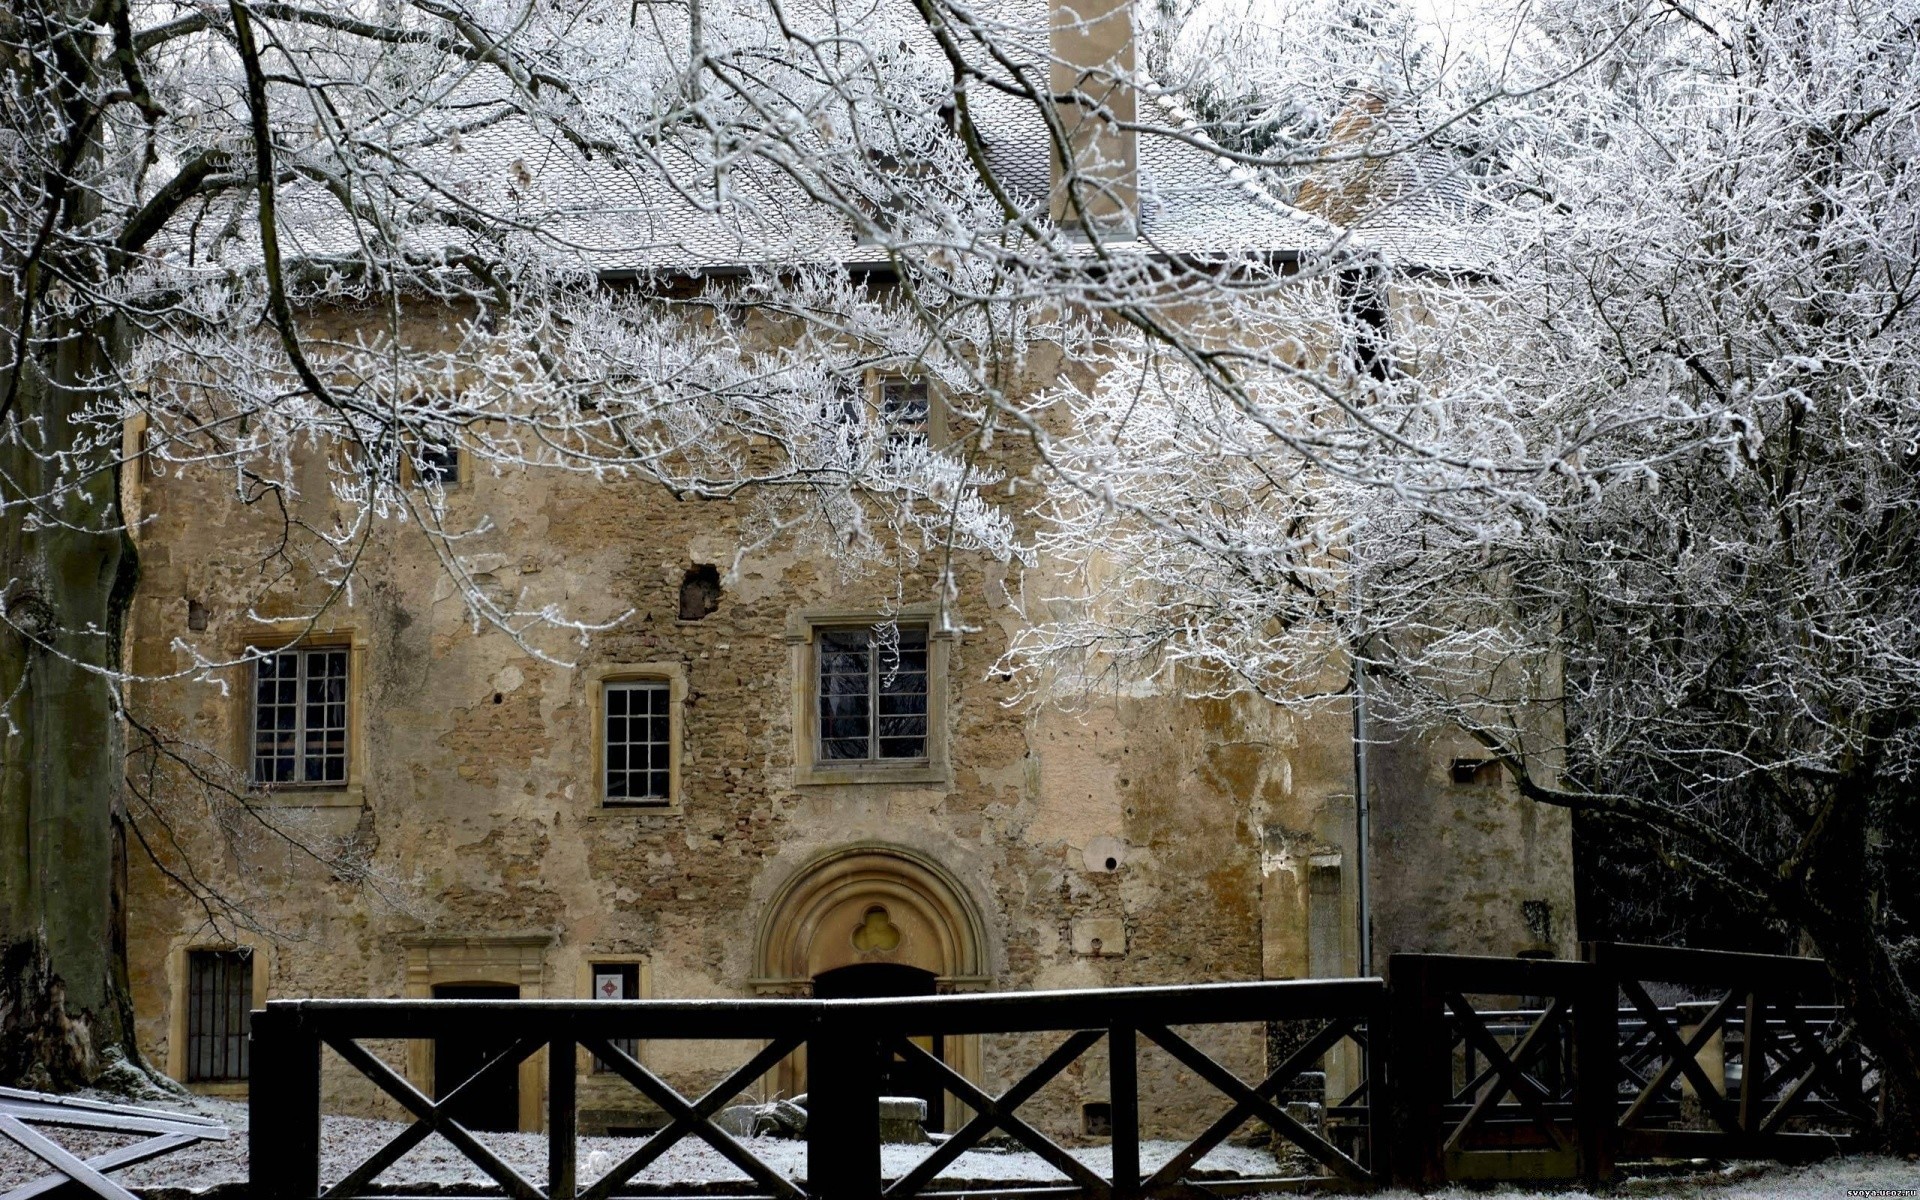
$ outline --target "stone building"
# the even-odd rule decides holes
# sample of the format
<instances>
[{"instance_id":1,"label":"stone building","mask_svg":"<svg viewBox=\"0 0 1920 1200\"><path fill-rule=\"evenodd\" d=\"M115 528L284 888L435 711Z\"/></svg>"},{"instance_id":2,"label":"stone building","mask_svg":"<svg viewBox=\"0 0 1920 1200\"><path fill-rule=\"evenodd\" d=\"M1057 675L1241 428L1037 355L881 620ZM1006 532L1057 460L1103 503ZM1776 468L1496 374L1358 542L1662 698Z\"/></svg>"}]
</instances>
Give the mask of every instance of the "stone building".
<instances>
[{"instance_id":1,"label":"stone building","mask_svg":"<svg viewBox=\"0 0 1920 1200\"><path fill-rule=\"evenodd\" d=\"M270 998L303 996L738 997L1046 989L1354 975L1360 964L1357 870L1368 861L1374 962L1397 950L1564 954L1573 938L1570 833L1564 815L1524 803L1459 739L1443 734L1373 749L1370 853L1356 846L1354 727L1343 712L1303 716L1251 700L1201 702L1139 689L1080 713L1009 704L1011 683L988 672L1020 625L1011 601L1032 584L1018 566L961 557L956 602L940 605L929 565L848 578L801 547L737 558L743 514L732 504L676 500L651 485L479 471L458 453L439 464L455 515L493 518L480 581L574 598L590 615L633 612L564 668L472 626L430 546L401 528L377 530L363 555L355 594L310 624L259 604L256 570L278 518L240 506L199 506L193 479L149 477L134 485L142 569L129 654L136 672L159 677L182 667L174 639L186 633L229 652L273 650L217 687L187 678L138 688L136 708L199 745L228 748L266 807L312 834L358 845L408 900L382 906L292 854L263 854L227 879L280 934L233 937L145 860L131 865L130 964L141 1039L152 1059L198 1090L245 1090L235 1013ZM1186 143L1145 135L1122 149L1138 163L1138 223L1163 244L1291 250L1323 240L1326 226L1271 199ZM659 1114L582 1057L580 1103L584 1129L648 1128ZM1051 1087L1042 1110L1056 1132L1096 1129L1105 1086L1097 1056ZM661 1042L639 1047L643 1060L685 1088L722 1075L750 1052ZM537 1057L472 1115L482 1127L538 1127L545 1069ZM1026 1051L958 1037L939 1052L966 1075L992 1084ZM423 1089L457 1077L467 1047L391 1049ZM1047 189L1045 144L1010 136L998 145L1008 177ZM328 1067L329 1103L344 1111L393 1111L337 1062ZM1215 1049L1251 1072L1265 1052L1260 1030L1237 1030ZM1183 1099L1168 1080L1143 1079L1153 1115L1178 1123ZM792 1059L764 1081L768 1095L806 1092L806 1062ZM1022 386L1042 388L1063 364L1034 354ZM687 240L682 251L717 270L719 250ZM324 520L325 488L302 500Z\"/></svg>"}]
</instances>

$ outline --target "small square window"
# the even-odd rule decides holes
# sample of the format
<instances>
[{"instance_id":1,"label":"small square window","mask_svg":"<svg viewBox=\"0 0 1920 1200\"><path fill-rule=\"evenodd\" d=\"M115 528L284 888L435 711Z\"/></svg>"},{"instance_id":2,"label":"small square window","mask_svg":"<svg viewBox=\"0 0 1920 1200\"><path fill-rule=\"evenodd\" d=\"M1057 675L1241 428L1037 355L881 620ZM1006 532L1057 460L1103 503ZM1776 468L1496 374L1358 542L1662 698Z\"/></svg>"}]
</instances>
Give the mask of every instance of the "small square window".
<instances>
[{"instance_id":1,"label":"small square window","mask_svg":"<svg viewBox=\"0 0 1920 1200\"><path fill-rule=\"evenodd\" d=\"M664 804L672 800L672 755L673 737L670 686L666 680L611 681L605 684L602 738L605 804Z\"/></svg>"},{"instance_id":2,"label":"small square window","mask_svg":"<svg viewBox=\"0 0 1920 1200\"><path fill-rule=\"evenodd\" d=\"M925 442L929 432L930 401L927 381L923 378L891 376L882 378L879 383L880 415L886 429L890 445L913 441Z\"/></svg>"},{"instance_id":3,"label":"small square window","mask_svg":"<svg viewBox=\"0 0 1920 1200\"><path fill-rule=\"evenodd\" d=\"M444 488L456 485L460 482L460 467L458 446L445 442L428 441L420 443L415 452L415 465L416 477L423 482L433 482Z\"/></svg>"},{"instance_id":4,"label":"small square window","mask_svg":"<svg viewBox=\"0 0 1920 1200\"><path fill-rule=\"evenodd\" d=\"M344 785L347 780L349 728L348 724L349 648L294 648L268 653L256 661L253 713L253 782L292 786Z\"/></svg>"},{"instance_id":5,"label":"small square window","mask_svg":"<svg viewBox=\"0 0 1920 1200\"><path fill-rule=\"evenodd\" d=\"M928 721L928 627L903 626L818 630L815 637L818 729L817 758L824 764L851 765L863 762L919 762L927 759Z\"/></svg>"},{"instance_id":6,"label":"small square window","mask_svg":"<svg viewBox=\"0 0 1920 1200\"><path fill-rule=\"evenodd\" d=\"M249 1015L253 1006L252 951L244 950L194 950L188 952L187 1037L187 1079L191 1082L221 1082L246 1080L249 1076Z\"/></svg>"},{"instance_id":7,"label":"small square window","mask_svg":"<svg viewBox=\"0 0 1920 1200\"><path fill-rule=\"evenodd\" d=\"M592 997L597 1000L621 1000L640 999L639 964L629 963L594 963L591 968ZM637 1057L638 1038L633 1037L619 1037L611 1040L615 1048L632 1057ZM594 1074L610 1073L611 1069L597 1056L593 1056L591 1069Z\"/></svg>"}]
</instances>

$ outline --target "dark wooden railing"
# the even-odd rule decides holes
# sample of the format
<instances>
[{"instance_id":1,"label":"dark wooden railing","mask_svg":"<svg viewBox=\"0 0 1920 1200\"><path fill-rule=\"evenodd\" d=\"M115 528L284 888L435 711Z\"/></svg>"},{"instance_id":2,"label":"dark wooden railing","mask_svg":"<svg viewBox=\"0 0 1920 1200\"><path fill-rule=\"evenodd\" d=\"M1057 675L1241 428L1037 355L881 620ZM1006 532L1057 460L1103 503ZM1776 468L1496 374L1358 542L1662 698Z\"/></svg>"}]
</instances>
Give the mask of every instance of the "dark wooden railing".
<instances>
[{"instance_id":1,"label":"dark wooden railing","mask_svg":"<svg viewBox=\"0 0 1920 1200\"><path fill-rule=\"evenodd\" d=\"M251 1169L257 1200L340 1200L378 1192L381 1173L437 1132L515 1200L613 1200L674 1145L696 1137L748 1177L732 1194L796 1200L869 1200L940 1195L943 1174L995 1132L1026 1148L1060 1175L1059 1190L1100 1200L1191 1194L1200 1160L1251 1121L1312 1163L1317 1185L1362 1189L1396 1182L1423 1187L1459 1180L1609 1178L1621 1157L1675 1156L1806 1158L1841 1148L1876 1125L1880 1101L1877 1070L1833 1000L1824 964L1814 960L1604 944L1588 948L1584 962L1396 954L1387 979L1326 980L863 1000L588 1001L348 1000L274 1001L253 1017L254 1088ZM503 1160L453 1116L465 1095L545 1049L547 1172L537 1184ZM577 1172L576 1049L586 1050L664 1113L668 1124L583 1188ZM321 1172L321 1063L326 1047L415 1118L385 1146L323 1187ZM781 1171L713 1120L785 1057L804 1048L811 1078L804 1171ZM882 1169L879 1103L888 1064L905 1057L970 1113L956 1132L892 1178ZM1111 1108L1110 1169L1097 1171L1020 1111L1085 1054L1106 1044ZM1164 1053L1204 1086L1179 1105L1214 1118L1164 1163L1143 1166L1140 1067L1144 1053ZM437 1101L425 1095L363 1042L427 1038L507 1046ZM759 1048L696 1098L684 1095L621 1046L630 1040L753 1041ZM970 1035L1038 1040L1026 1071L994 1093L921 1048L914 1039ZM1290 1037L1258 1080L1248 1081L1196 1045L1190 1026L1284 1025ZM1330 1052L1344 1042L1359 1070L1340 1083L1319 1074ZM1324 1101L1319 1122L1304 1122L1287 1107L1305 1089ZM440 1185L438 1196L481 1195ZM1241 1179L1237 1190L1280 1181Z\"/></svg>"},{"instance_id":2,"label":"dark wooden railing","mask_svg":"<svg viewBox=\"0 0 1920 1200\"><path fill-rule=\"evenodd\" d=\"M754 1196L851 1200L937 1195L940 1174L997 1130L1053 1166L1072 1194L1121 1200L1180 1189L1203 1157L1250 1121L1260 1121L1338 1180L1356 1188L1384 1183L1381 1131L1364 1115L1343 1148L1286 1112L1282 1097L1341 1041L1359 1038L1384 1012L1385 986L1377 978L975 995L876 1000L604 1001L364 1000L274 1001L253 1016L255 1077L274 1086L255 1088L252 1103L252 1184L260 1200L337 1200L369 1194L380 1174L433 1133L439 1133L516 1200L608 1200L677 1142L696 1136L750 1178ZM546 1049L548 1170L540 1183L527 1179L449 1115L465 1093ZM576 1046L585 1048L668 1114L669 1124L583 1190L576 1166ZM320 1170L320 1069L325 1046L405 1108L416 1120L383 1148L324 1188ZM810 1082L805 1174L791 1179L711 1119L791 1052L806 1048ZM879 1109L883 1064L896 1054L917 1060L973 1113L960 1129L896 1179L882 1172ZM1102 1041L1107 1044L1112 1122L1110 1170L1099 1173L1020 1115L1020 1108L1075 1061ZM1151 1173L1140 1162L1139 1055L1154 1045L1208 1085L1220 1115ZM361 1042L379 1039L499 1039L503 1029L518 1039L440 1100L430 1099ZM915 1044L916 1036L1065 1035L1032 1068L997 1095L985 1090ZM682 1094L615 1043L620 1040L760 1040L765 1046L696 1099ZM1273 1021L1311 1022L1318 1030L1256 1082L1243 1079L1174 1028ZM1382 1090L1372 1058L1362 1052L1375 1095Z\"/></svg>"}]
</instances>

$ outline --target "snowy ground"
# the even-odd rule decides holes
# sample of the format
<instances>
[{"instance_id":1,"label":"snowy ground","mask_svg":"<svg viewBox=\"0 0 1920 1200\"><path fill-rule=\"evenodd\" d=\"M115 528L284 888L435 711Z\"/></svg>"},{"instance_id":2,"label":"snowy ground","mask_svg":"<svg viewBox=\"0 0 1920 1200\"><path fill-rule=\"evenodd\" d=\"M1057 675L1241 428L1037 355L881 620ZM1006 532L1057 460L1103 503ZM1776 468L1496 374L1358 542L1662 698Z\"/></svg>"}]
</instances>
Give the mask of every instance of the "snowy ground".
<instances>
[{"instance_id":1,"label":"snowy ground","mask_svg":"<svg viewBox=\"0 0 1920 1200\"><path fill-rule=\"evenodd\" d=\"M1857 1156L1801 1169L1758 1164L1623 1180L1605 1195L1614 1198L1676 1197L1685 1200L1811 1200L1815 1197L1920 1196L1920 1162ZM233 1134L227 1142L206 1143L112 1174L128 1188L179 1195L230 1189L246 1179L248 1146L244 1103L203 1099L190 1102L193 1109L227 1123ZM977 1150L965 1154L940 1177L944 1187L1060 1182L1060 1175L1030 1152ZM377 1181L388 1186L490 1185L490 1179L436 1135L401 1159ZM323 1186L338 1179L400 1131L400 1124L366 1119L330 1117L324 1121ZM634 1183L642 1185L744 1183L746 1176L691 1137L677 1144ZM544 1183L546 1143L542 1134L479 1134L491 1150L537 1185ZM1273 1156L1247 1148L1223 1147L1201 1162L1199 1171L1216 1179L1276 1174ZM579 1144L580 1180L588 1183L641 1144L637 1139L581 1138ZM792 1140L742 1139L758 1157L791 1178L804 1175L805 1146ZM0 1137L0 1193L42 1173L36 1160ZM75 1131L45 1130L83 1157L122 1143L123 1139ZM925 1146L887 1146L882 1163L889 1177L904 1173L931 1149ZM1179 1149L1176 1143L1149 1143L1142 1147L1142 1164L1149 1170ZM1511 1188L1458 1193L1463 1196L1524 1200L1537 1194ZM1073 1152L1097 1172L1106 1173L1109 1151L1103 1147ZM1584 1191L1546 1192L1556 1200L1583 1200Z\"/></svg>"}]
</instances>

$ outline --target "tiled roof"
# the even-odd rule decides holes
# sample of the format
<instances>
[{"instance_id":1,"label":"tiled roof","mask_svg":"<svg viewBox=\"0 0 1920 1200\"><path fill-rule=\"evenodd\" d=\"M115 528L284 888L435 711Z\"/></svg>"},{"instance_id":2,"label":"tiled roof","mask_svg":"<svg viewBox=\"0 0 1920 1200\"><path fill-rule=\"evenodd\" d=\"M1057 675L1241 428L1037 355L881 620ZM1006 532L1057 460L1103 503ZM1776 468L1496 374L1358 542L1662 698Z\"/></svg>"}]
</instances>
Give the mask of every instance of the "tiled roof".
<instances>
[{"instance_id":1,"label":"tiled roof","mask_svg":"<svg viewBox=\"0 0 1920 1200\"><path fill-rule=\"evenodd\" d=\"M488 212L516 213L543 238L576 247L583 265L599 271L707 271L767 264L850 262L874 258L874 247L861 245L845 217L803 196L794 182L766 164L743 163L726 177L730 201L716 209L714 178L693 160L650 164L647 178L635 178L601 157L590 161L522 119L466 134L432 168ZM1137 247L1171 254L1315 253L1341 240L1339 227L1277 200L1253 176L1199 145L1165 134L1144 133L1139 137L1140 197ZM969 93L994 172L1018 200L1045 212L1051 159L1043 123L1030 104L985 87ZM352 231L334 206L315 195L305 204L296 185L287 189L284 240L292 251L322 257L352 250ZM975 11L1000 23L1005 42L1044 70L1048 9L1045 0L989 0ZM1205 139L1176 111L1148 102L1142 118Z\"/></svg>"}]
</instances>

